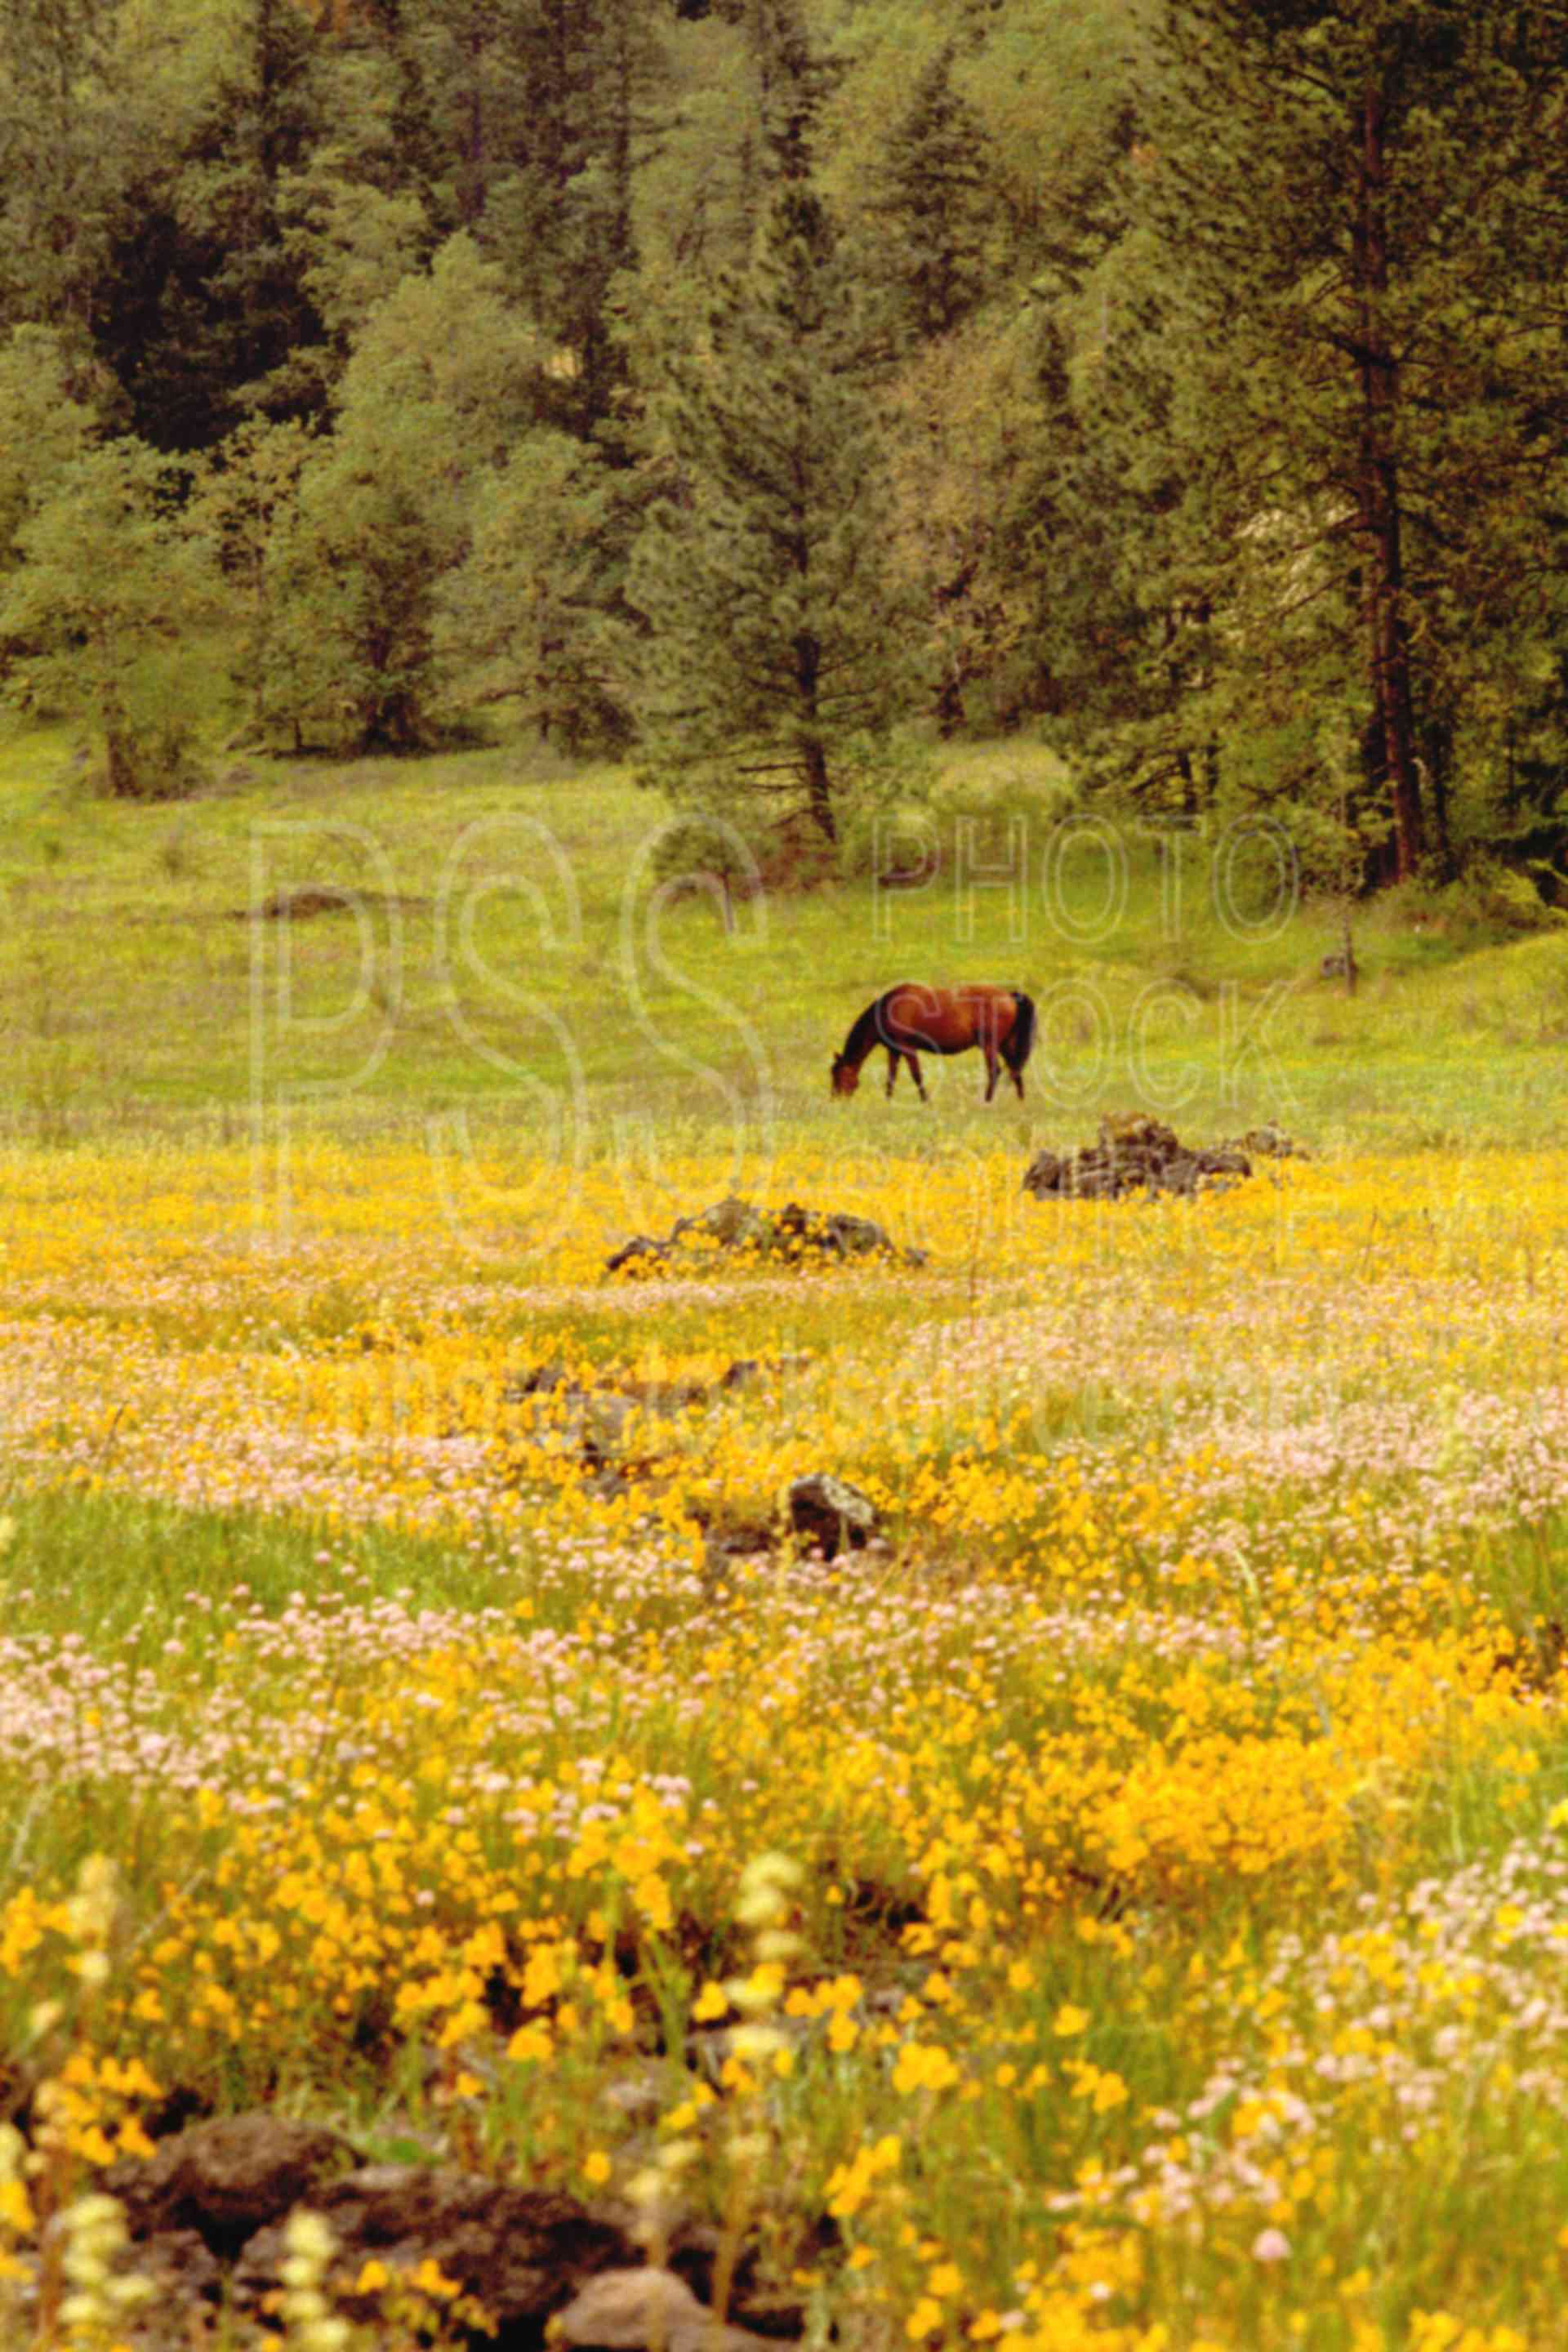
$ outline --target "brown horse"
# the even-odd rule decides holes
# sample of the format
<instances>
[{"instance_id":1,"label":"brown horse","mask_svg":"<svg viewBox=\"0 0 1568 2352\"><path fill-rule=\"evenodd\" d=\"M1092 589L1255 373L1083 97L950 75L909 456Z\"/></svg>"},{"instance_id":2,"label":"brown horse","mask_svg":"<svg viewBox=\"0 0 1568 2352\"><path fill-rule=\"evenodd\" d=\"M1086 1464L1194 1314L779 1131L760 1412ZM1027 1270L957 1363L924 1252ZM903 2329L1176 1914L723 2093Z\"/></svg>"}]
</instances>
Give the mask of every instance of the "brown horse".
<instances>
[{"instance_id":1,"label":"brown horse","mask_svg":"<svg viewBox=\"0 0 1568 2352\"><path fill-rule=\"evenodd\" d=\"M831 1091L837 1097L857 1092L860 1066L879 1045L886 1048L889 1057L887 1093L891 1097L900 1060L907 1063L922 1102L927 1098L916 1054L922 1052L950 1055L979 1046L988 1069L984 1100L993 1099L1000 1066L1005 1065L1021 1099L1024 1094L1023 1073L1036 1037L1036 1008L1027 994L994 986L974 985L949 990L902 982L883 993L858 1017L831 1068Z\"/></svg>"}]
</instances>

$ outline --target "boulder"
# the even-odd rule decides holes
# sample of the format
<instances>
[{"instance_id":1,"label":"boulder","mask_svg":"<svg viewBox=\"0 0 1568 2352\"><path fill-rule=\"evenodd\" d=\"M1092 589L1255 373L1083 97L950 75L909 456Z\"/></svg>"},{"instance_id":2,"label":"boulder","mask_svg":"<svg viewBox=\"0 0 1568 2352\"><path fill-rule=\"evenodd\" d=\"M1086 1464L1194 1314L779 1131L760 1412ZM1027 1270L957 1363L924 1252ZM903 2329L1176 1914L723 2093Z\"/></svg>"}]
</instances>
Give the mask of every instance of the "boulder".
<instances>
[{"instance_id":1,"label":"boulder","mask_svg":"<svg viewBox=\"0 0 1568 2352\"><path fill-rule=\"evenodd\" d=\"M679 2277L663 2268L641 2267L604 2272L590 2281L549 2324L550 2341L591 2352L775 2352L779 2341L718 2320Z\"/></svg>"},{"instance_id":2,"label":"boulder","mask_svg":"<svg viewBox=\"0 0 1568 2352\"><path fill-rule=\"evenodd\" d=\"M494 2341L502 2347L539 2346L548 2319L601 2270L629 2267L638 2261L638 2248L616 2221L591 2212L566 2196L506 2185L452 2168L383 2164L361 2168L318 2191L309 2201L328 2224L336 2244L335 2293L349 2297L365 2262L374 2256L391 2273L412 2273L430 2259L494 2322ZM254 2302L276 2287L288 2250L281 2225L263 2230L247 2243L232 2277L236 2296Z\"/></svg>"},{"instance_id":3,"label":"boulder","mask_svg":"<svg viewBox=\"0 0 1568 2352\"><path fill-rule=\"evenodd\" d=\"M789 1520L793 1529L821 1549L824 1558L831 1560L842 1548L863 1549L878 1528L878 1512L868 1497L831 1473L816 1473L795 1479L789 1487L786 1499Z\"/></svg>"},{"instance_id":4,"label":"boulder","mask_svg":"<svg viewBox=\"0 0 1568 2352\"><path fill-rule=\"evenodd\" d=\"M346 2143L326 2129L258 2111L199 2122L162 2143L148 2159L126 2159L106 2170L100 2186L122 2203L132 2236L142 2239L191 2231L217 2256L231 2258L259 2231L284 2219L297 2204L316 2202L324 2184L353 2159Z\"/></svg>"},{"instance_id":5,"label":"boulder","mask_svg":"<svg viewBox=\"0 0 1568 2352\"><path fill-rule=\"evenodd\" d=\"M1291 1157L1307 1158L1310 1156L1306 1148L1290 1138L1272 1123L1249 1130L1229 1148L1240 1152L1256 1156L1281 1158Z\"/></svg>"}]
</instances>

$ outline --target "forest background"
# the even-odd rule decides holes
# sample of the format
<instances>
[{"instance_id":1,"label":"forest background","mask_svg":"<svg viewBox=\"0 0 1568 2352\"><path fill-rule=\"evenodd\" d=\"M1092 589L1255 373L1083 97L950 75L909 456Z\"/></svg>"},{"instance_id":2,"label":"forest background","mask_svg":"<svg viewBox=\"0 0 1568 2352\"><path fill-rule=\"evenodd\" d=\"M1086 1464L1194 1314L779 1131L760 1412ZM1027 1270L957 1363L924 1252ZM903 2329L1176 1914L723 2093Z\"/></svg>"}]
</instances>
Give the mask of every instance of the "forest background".
<instances>
[{"instance_id":1,"label":"forest background","mask_svg":"<svg viewBox=\"0 0 1568 2352\"><path fill-rule=\"evenodd\" d=\"M853 864L878 813L920 802L937 739L1027 730L1061 752L1081 801L1188 819L1259 810L1288 823L1308 877L1339 888L1475 877L1527 918L1565 877L1568 7L1396 0L5 0L0 9L0 667L12 706L90 722L116 795L188 791L216 740L341 754L450 742L500 701L571 752L623 754L751 855Z\"/></svg>"}]
</instances>

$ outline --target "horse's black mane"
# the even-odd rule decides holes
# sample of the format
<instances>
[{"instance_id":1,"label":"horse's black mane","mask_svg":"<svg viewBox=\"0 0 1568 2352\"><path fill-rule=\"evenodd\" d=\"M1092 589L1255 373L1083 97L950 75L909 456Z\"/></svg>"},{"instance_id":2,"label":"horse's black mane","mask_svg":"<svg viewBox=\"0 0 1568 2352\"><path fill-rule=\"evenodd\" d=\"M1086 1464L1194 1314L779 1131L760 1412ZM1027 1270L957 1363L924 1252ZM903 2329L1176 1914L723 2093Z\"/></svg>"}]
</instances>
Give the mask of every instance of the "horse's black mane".
<instances>
[{"instance_id":1,"label":"horse's black mane","mask_svg":"<svg viewBox=\"0 0 1568 2352\"><path fill-rule=\"evenodd\" d=\"M885 992L865 1009L853 1024L838 1058L841 1062L860 1065L879 1042L885 1042L880 1016L890 997L899 992L896 988Z\"/></svg>"}]
</instances>

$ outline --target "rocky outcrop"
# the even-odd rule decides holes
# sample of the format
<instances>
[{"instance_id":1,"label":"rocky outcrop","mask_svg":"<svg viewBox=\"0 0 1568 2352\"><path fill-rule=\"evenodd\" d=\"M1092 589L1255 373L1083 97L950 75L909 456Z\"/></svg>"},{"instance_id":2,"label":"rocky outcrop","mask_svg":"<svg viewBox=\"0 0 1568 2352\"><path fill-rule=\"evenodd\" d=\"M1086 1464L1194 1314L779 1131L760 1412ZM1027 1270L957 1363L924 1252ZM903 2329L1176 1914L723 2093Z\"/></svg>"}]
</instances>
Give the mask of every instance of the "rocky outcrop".
<instances>
[{"instance_id":1,"label":"rocky outcrop","mask_svg":"<svg viewBox=\"0 0 1568 2352\"><path fill-rule=\"evenodd\" d=\"M1099 1143L1065 1157L1040 1151L1023 1177L1023 1189L1037 1198L1056 1197L1081 1200L1116 1200L1135 1192L1191 1197L1202 1191L1224 1189L1252 1176L1252 1156L1301 1156L1300 1148L1275 1128L1259 1129L1239 1140L1211 1148L1184 1145L1171 1128L1147 1117L1102 1121Z\"/></svg>"},{"instance_id":2,"label":"rocky outcrop","mask_svg":"<svg viewBox=\"0 0 1568 2352\"><path fill-rule=\"evenodd\" d=\"M846 1212L808 1208L793 1202L778 1212L763 1211L734 1195L701 1212L679 1220L663 1238L637 1235L606 1261L605 1274L633 1276L668 1273L702 1263L717 1253L786 1264L885 1257L912 1267L925 1263L922 1252L900 1248L879 1223Z\"/></svg>"},{"instance_id":3,"label":"rocky outcrop","mask_svg":"<svg viewBox=\"0 0 1568 2352\"><path fill-rule=\"evenodd\" d=\"M800 2306L764 2290L750 2247L729 2271L731 2308L767 2331L763 2336L719 2321L700 2297L711 2293L720 2261L712 2231L684 2221L672 2230L667 2271L646 2266L630 2209L585 2207L568 2195L500 2182L448 2165L359 2164L336 2133L261 2111L200 2123L162 2144L149 2159L127 2159L110 2169L101 2186L122 2205L131 2238L126 2264L158 2285L158 2311L136 2324L137 2343L153 2347L202 2340L220 2307L241 2343L271 2306L289 2257L288 2220L301 2208L321 2217L331 2243L322 2290L332 2311L374 2326L385 2294L405 2291L431 2263L462 2298L448 2309L454 2336L514 2352L541 2352L548 2342L618 2352L661 2345L669 2352L754 2352L800 2332Z\"/></svg>"}]
</instances>

